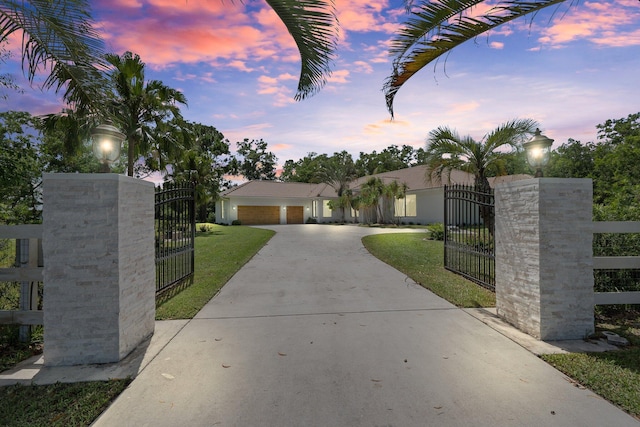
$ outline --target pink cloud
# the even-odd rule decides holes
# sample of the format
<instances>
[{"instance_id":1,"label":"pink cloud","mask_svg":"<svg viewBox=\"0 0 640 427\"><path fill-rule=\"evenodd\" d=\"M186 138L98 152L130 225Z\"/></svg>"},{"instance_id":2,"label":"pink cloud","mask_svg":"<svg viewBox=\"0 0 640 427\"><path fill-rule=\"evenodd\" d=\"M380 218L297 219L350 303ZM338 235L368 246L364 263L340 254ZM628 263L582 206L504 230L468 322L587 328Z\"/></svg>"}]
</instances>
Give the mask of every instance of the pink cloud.
<instances>
[{"instance_id":1,"label":"pink cloud","mask_svg":"<svg viewBox=\"0 0 640 427\"><path fill-rule=\"evenodd\" d=\"M229 67L234 68L240 71L246 72L250 72L254 71L254 68L247 67L245 61L236 60L234 61L229 62Z\"/></svg>"},{"instance_id":2,"label":"pink cloud","mask_svg":"<svg viewBox=\"0 0 640 427\"><path fill-rule=\"evenodd\" d=\"M613 32L604 32L600 38L592 40L592 42L598 45L604 46L615 47L621 47L633 45L640 45L640 30L636 30L625 34L621 34Z\"/></svg>"},{"instance_id":3,"label":"pink cloud","mask_svg":"<svg viewBox=\"0 0 640 427\"><path fill-rule=\"evenodd\" d=\"M362 73L369 74L373 72L373 67L368 63L364 61L356 61L353 63L354 67L354 71Z\"/></svg>"},{"instance_id":4,"label":"pink cloud","mask_svg":"<svg viewBox=\"0 0 640 427\"><path fill-rule=\"evenodd\" d=\"M505 43L501 42L494 41L490 43L489 46L494 49L502 49L504 48L504 44Z\"/></svg>"},{"instance_id":5,"label":"pink cloud","mask_svg":"<svg viewBox=\"0 0 640 427\"><path fill-rule=\"evenodd\" d=\"M640 45L640 39L638 35L637 24L640 20L640 11L636 1L621 0L617 1L586 2L582 5L570 7L567 14L555 19L551 27L542 27L542 36L538 39L542 44L546 44L552 47L562 47L569 42L580 39L586 39L595 44L602 46L614 46L618 47L636 45Z\"/></svg>"},{"instance_id":6,"label":"pink cloud","mask_svg":"<svg viewBox=\"0 0 640 427\"><path fill-rule=\"evenodd\" d=\"M296 102L293 99L293 90L290 88L282 84L281 82L291 80L297 80L297 78L288 73L285 73L275 77L263 75L258 78L258 85L257 94L262 95L271 95L273 99L273 106L280 107Z\"/></svg>"},{"instance_id":7,"label":"pink cloud","mask_svg":"<svg viewBox=\"0 0 640 427\"><path fill-rule=\"evenodd\" d=\"M298 77L289 73L283 73L278 76L278 79L282 81L288 80L292 80L297 81L298 79Z\"/></svg>"},{"instance_id":8,"label":"pink cloud","mask_svg":"<svg viewBox=\"0 0 640 427\"><path fill-rule=\"evenodd\" d=\"M477 101L470 101L466 103L463 103L453 104L449 106L449 112L452 113L456 114L460 113L464 113L477 110L480 105Z\"/></svg>"},{"instance_id":9,"label":"pink cloud","mask_svg":"<svg viewBox=\"0 0 640 427\"><path fill-rule=\"evenodd\" d=\"M279 143L270 146L270 150L276 152L289 149L293 146L291 144Z\"/></svg>"},{"instance_id":10,"label":"pink cloud","mask_svg":"<svg viewBox=\"0 0 640 427\"><path fill-rule=\"evenodd\" d=\"M124 8L141 8L143 5L142 0L97 0L99 1L94 1L92 7L95 9L109 9L118 10Z\"/></svg>"},{"instance_id":11,"label":"pink cloud","mask_svg":"<svg viewBox=\"0 0 640 427\"><path fill-rule=\"evenodd\" d=\"M259 83L267 85L273 84L277 84L278 83L278 79L273 77L265 76L263 75L258 78Z\"/></svg>"},{"instance_id":12,"label":"pink cloud","mask_svg":"<svg viewBox=\"0 0 640 427\"><path fill-rule=\"evenodd\" d=\"M395 24L389 24L386 18L380 13L389 6L388 0L336 0L336 8L339 22L342 30L360 32L379 31L387 33L391 31L395 28Z\"/></svg>"},{"instance_id":13,"label":"pink cloud","mask_svg":"<svg viewBox=\"0 0 640 427\"><path fill-rule=\"evenodd\" d=\"M143 5L126 14L126 24L123 17L113 15L113 4L98 3L103 21L98 23L110 50L120 53L128 50L138 53L149 66L160 68L175 63L188 63L207 62L218 65L225 65L247 72L253 71L255 62L269 59L282 62L300 61L295 44L283 25L273 11L265 5L256 12L249 12L246 6L239 2L201 1L176 2L172 0L141 0L137 2L128 1L129 5Z\"/></svg>"},{"instance_id":14,"label":"pink cloud","mask_svg":"<svg viewBox=\"0 0 640 427\"><path fill-rule=\"evenodd\" d=\"M348 83L348 79L350 72L347 70L337 70L332 72L331 76L328 77L327 81L333 83Z\"/></svg>"}]
</instances>

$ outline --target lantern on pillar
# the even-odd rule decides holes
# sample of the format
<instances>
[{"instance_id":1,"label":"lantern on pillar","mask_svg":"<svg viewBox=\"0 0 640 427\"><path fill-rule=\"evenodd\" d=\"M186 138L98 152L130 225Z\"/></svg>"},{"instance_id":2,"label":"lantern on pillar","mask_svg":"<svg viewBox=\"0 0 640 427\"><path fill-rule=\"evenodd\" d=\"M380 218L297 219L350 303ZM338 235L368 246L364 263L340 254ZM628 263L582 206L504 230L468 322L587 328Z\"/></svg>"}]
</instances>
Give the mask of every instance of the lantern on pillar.
<instances>
[{"instance_id":1,"label":"lantern on pillar","mask_svg":"<svg viewBox=\"0 0 640 427\"><path fill-rule=\"evenodd\" d=\"M96 127L91 133L93 153L102 164L102 168L101 172L110 172L110 164L118 160L120 154L121 146L125 139L125 134L123 133L109 121Z\"/></svg>"},{"instance_id":2,"label":"lantern on pillar","mask_svg":"<svg viewBox=\"0 0 640 427\"><path fill-rule=\"evenodd\" d=\"M535 177L543 177L543 173L542 168L548 164L550 156L551 146L554 140L542 135L540 130L536 129L535 134L529 142L523 144L523 148L525 149L529 165L536 170Z\"/></svg>"}]
</instances>

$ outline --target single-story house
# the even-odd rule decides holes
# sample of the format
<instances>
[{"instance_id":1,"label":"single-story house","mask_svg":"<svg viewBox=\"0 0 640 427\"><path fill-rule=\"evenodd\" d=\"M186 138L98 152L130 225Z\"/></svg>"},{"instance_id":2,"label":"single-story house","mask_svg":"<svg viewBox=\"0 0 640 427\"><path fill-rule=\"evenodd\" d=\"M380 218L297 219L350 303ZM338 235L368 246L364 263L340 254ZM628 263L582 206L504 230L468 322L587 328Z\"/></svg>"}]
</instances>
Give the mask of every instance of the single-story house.
<instances>
[{"instance_id":1,"label":"single-story house","mask_svg":"<svg viewBox=\"0 0 640 427\"><path fill-rule=\"evenodd\" d=\"M302 224L312 218L321 223L341 221L342 211L329 209L329 201L338 199L336 191L326 183L316 184L269 181L250 181L221 192L220 198L216 203L216 222L230 224L237 219L244 225L291 224ZM372 177L380 178L385 185L395 181L406 186L405 197L395 200L394 204L385 206L396 221L407 223L424 224L443 222L444 214L444 185L461 184L472 185L474 181L473 175L459 170L452 171L450 175L442 177L442 181L426 179L428 168L424 165L359 178L350 183L349 187L356 195L362 186ZM370 222L370 213L366 210L356 211L348 208L345 214L345 222ZM528 178L528 175L511 175L489 179L491 184Z\"/></svg>"}]
</instances>

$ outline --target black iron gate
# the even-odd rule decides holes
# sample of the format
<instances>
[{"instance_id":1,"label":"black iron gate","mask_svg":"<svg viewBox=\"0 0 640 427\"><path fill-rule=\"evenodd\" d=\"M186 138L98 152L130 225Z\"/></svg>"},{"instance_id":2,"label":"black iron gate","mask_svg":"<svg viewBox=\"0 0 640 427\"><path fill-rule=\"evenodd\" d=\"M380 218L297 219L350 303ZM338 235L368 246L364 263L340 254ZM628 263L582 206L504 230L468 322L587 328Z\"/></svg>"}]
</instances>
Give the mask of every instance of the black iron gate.
<instances>
[{"instance_id":1,"label":"black iron gate","mask_svg":"<svg viewBox=\"0 0 640 427\"><path fill-rule=\"evenodd\" d=\"M446 269L452 271L495 292L495 261L494 232L494 197L493 190L481 191L474 186L453 185L444 187L444 222L444 263Z\"/></svg>"},{"instance_id":2,"label":"black iron gate","mask_svg":"<svg viewBox=\"0 0 640 427\"><path fill-rule=\"evenodd\" d=\"M177 286L192 280L194 272L195 215L195 197L193 185L187 184L164 183L163 188L156 188L155 201L155 242L156 264L156 297Z\"/></svg>"}]
</instances>

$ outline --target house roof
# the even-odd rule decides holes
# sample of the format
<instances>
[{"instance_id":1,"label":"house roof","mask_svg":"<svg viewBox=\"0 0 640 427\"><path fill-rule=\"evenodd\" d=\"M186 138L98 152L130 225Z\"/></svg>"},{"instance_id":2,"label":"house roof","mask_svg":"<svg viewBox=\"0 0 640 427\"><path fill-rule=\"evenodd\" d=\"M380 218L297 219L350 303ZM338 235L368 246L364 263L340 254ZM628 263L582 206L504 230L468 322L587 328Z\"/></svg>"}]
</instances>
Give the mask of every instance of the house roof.
<instances>
[{"instance_id":1,"label":"house roof","mask_svg":"<svg viewBox=\"0 0 640 427\"><path fill-rule=\"evenodd\" d=\"M250 181L229 189L222 192L220 196L227 197L231 196L236 197L257 197L280 198L302 198L325 197L337 197L336 191L330 186L324 183L316 184L289 182L265 181Z\"/></svg>"},{"instance_id":2,"label":"house roof","mask_svg":"<svg viewBox=\"0 0 640 427\"><path fill-rule=\"evenodd\" d=\"M265 181L250 181L221 192L221 197L255 197L278 198L310 198L321 197L330 198L337 197L336 191L330 186L324 183L316 184L289 182ZM406 184L409 191L422 190L456 184L473 185L475 179L472 174L458 170L452 170L450 174L443 174L440 180L434 179L430 180L426 179L428 168L425 164L413 167L361 177L351 182L350 189L358 190L366 181L372 177L380 178L385 185L395 181ZM497 184L531 178L530 175L518 174L487 178L492 188Z\"/></svg>"},{"instance_id":3,"label":"house roof","mask_svg":"<svg viewBox=\"0 0 640 427\"><path fill-rule=\"evenodd\" d=\"M361 177L351 183L350 188L356 189L366 183L366 181L373 177L380 178L385 185L395 181L406 184L409 190L417 190L442 187L444 185L460 184L471 185L474 181L473 175L459 170L452 170L449 175L443 174L441 180L436 179L428 180L427 177L428 167L425 165L419 165L413 167Z\"/></svg>"}]
</instances>

